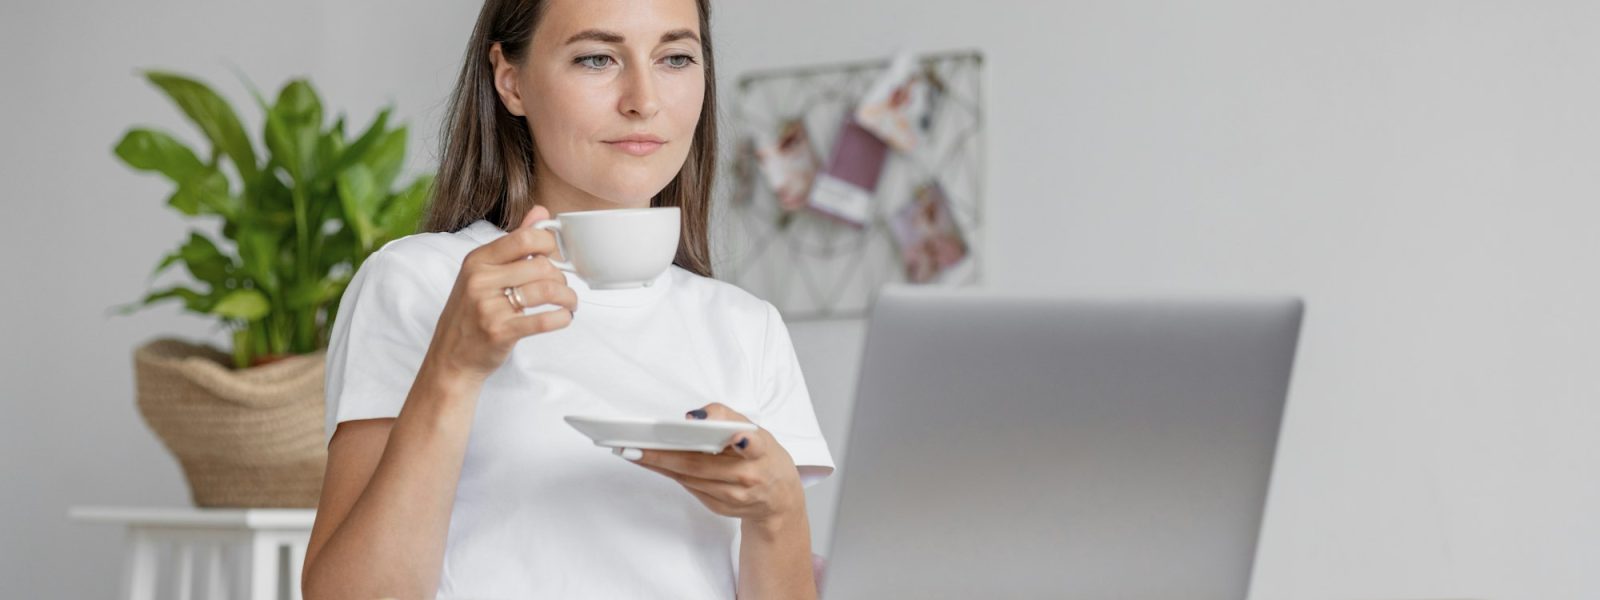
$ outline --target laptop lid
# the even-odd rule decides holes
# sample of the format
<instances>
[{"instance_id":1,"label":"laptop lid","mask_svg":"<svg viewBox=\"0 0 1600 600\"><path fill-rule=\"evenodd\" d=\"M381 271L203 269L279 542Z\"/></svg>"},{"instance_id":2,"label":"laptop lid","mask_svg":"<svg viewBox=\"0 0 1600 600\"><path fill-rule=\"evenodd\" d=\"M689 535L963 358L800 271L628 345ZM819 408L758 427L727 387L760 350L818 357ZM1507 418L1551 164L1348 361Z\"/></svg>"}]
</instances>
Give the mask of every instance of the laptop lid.
<instances>
[{"instance_id":1,"label":"laptop lid","mask_svg":"<svg viewBox=\"0 0 1600 600\"><path fill-rule=\"evenodd\" d=\"M861 374L840 479L839 498L823 591L824 598L1012 598L1245 599L1304 306L1298 298L1050 298L1007 296L992 292L891 286L884 289L870 314Z\"/></svg>"}]
</instances>

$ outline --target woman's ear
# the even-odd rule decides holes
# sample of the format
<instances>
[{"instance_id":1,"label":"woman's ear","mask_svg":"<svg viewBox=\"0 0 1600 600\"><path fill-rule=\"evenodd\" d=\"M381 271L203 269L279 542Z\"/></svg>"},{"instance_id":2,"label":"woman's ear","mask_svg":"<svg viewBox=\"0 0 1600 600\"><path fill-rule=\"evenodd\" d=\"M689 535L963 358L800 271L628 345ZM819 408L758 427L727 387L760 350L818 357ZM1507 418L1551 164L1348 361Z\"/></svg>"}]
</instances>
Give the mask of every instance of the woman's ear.
<instances>
[{"instance_id":1,"label":"woman's ear","mask_svg":"<svg viewBox=\"0 0 1600 600\"><path fill-rule=\"evenodd\" d=\"M517 116L525 116L525 112L522 102L520 91L517 86L518 67L505 59L500 42L494 42L489 52L489 58L491 63L495 88L502 102L510 113Z\"/></svg>"}]
</instances>

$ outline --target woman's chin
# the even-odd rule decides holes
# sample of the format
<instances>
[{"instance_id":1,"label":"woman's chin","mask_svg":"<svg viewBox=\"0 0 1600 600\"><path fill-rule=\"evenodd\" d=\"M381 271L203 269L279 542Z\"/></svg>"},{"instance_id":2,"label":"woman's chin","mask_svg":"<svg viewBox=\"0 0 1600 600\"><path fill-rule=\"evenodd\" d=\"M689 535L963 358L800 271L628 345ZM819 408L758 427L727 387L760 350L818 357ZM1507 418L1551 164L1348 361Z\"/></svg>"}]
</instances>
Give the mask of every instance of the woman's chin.
<instances>
[{"instance_id":1,"label":"woman's chin","mask_svg":"<svg viewBox=\"0 0 1600 600\"><path fill-rule=\"evenodd\" d=\"M612 192L603 192L592 194L601 201L602 205L593 207L587 210L636 208L649 207L656 193L645 193L619 190Z\"/></svg>"},{"instance_id":2,"label":"woman's chin","mask_svg":"<svg viewBox=\"0 0 1600 600\"><path fill-rule=\"evenodd\" d=\"M653 183L624 186L614 186L595 195L606 200L617 208L647 207L651 205L651 200L665 188L665 183L657 185Z\"/></svg>"}]
</instances>

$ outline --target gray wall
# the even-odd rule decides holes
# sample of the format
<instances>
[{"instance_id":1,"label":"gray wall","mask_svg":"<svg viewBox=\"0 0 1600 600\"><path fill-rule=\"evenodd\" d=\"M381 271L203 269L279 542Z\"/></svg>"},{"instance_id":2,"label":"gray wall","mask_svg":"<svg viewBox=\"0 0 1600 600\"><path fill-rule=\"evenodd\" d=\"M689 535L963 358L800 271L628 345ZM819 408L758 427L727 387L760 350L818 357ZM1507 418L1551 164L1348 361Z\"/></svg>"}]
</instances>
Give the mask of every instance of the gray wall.
<instances>
[{"instance_id":1,"label":"gray wall","mask_svg":"<svg viewBox=\"0 0 1600 600\"><path fill-rule=\"evenodd\" d=\"M1308 319L1256 573L1255 598L1467 597L1560 599L1600 597L1600 577L1587 567L1600 552L1600 451L1595 318L1599 165L1600 7L1583 2L951 2L720 2L715 23L724 78L752 68L884 55L898 46L981 49L988 55L990 282L995 286L1053 293L1120 291L1296 292L1309 299ZM426 2L166 2L8 3L0 7L0 100L6 122L0 155L9 224L0 261L13 284L3 297L0 378L0 597L107 597L121 568L117 531L66 521L68 504L186 504L182 475L133 410L130 349L162 333L218 339L208 323L165 307L132 317L105 317L104 309L141 293L149 269L188 227L161 204L165 186L117 165L109 148L131 123L152 123L189 133L163 99L132 75L136 67L160 66L200 74L240 103L247 98L229 65L271 90L292 74L310 74L332 103L360 119L391 99L418 128L418 147L427 148L476 7ZM837 321L793 326L824 427L838 446L854 384L861 324ZM825 483L812 497L819 541L825 542L833 490Z\"/></svg>"}]
</instances>

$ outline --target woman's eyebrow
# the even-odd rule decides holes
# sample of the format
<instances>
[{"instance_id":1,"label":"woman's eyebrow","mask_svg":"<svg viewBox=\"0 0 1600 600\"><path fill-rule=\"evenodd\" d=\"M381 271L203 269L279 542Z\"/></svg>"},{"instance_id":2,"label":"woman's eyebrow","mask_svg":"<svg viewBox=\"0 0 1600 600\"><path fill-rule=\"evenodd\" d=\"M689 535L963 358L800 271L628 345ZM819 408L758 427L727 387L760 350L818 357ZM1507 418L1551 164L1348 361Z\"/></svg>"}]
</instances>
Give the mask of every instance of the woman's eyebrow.
<instances>
[{"instance_id":1,"label":"woman's eyebrow","mask_svg":"<svg viewBox=\"0 0 1600 600\"><path fill-rule=\"evenodd\" d=\"M619 44L625 42L625 38L620 34L613 32L595 29L589 29L577 33L567 40L566 44L587 40L592 40L604 43ZM683 39L690 39L700 44L700 38L691 29L678 29L663 34L659 43L666 43Z\"/></svg>"}]
</instances>

